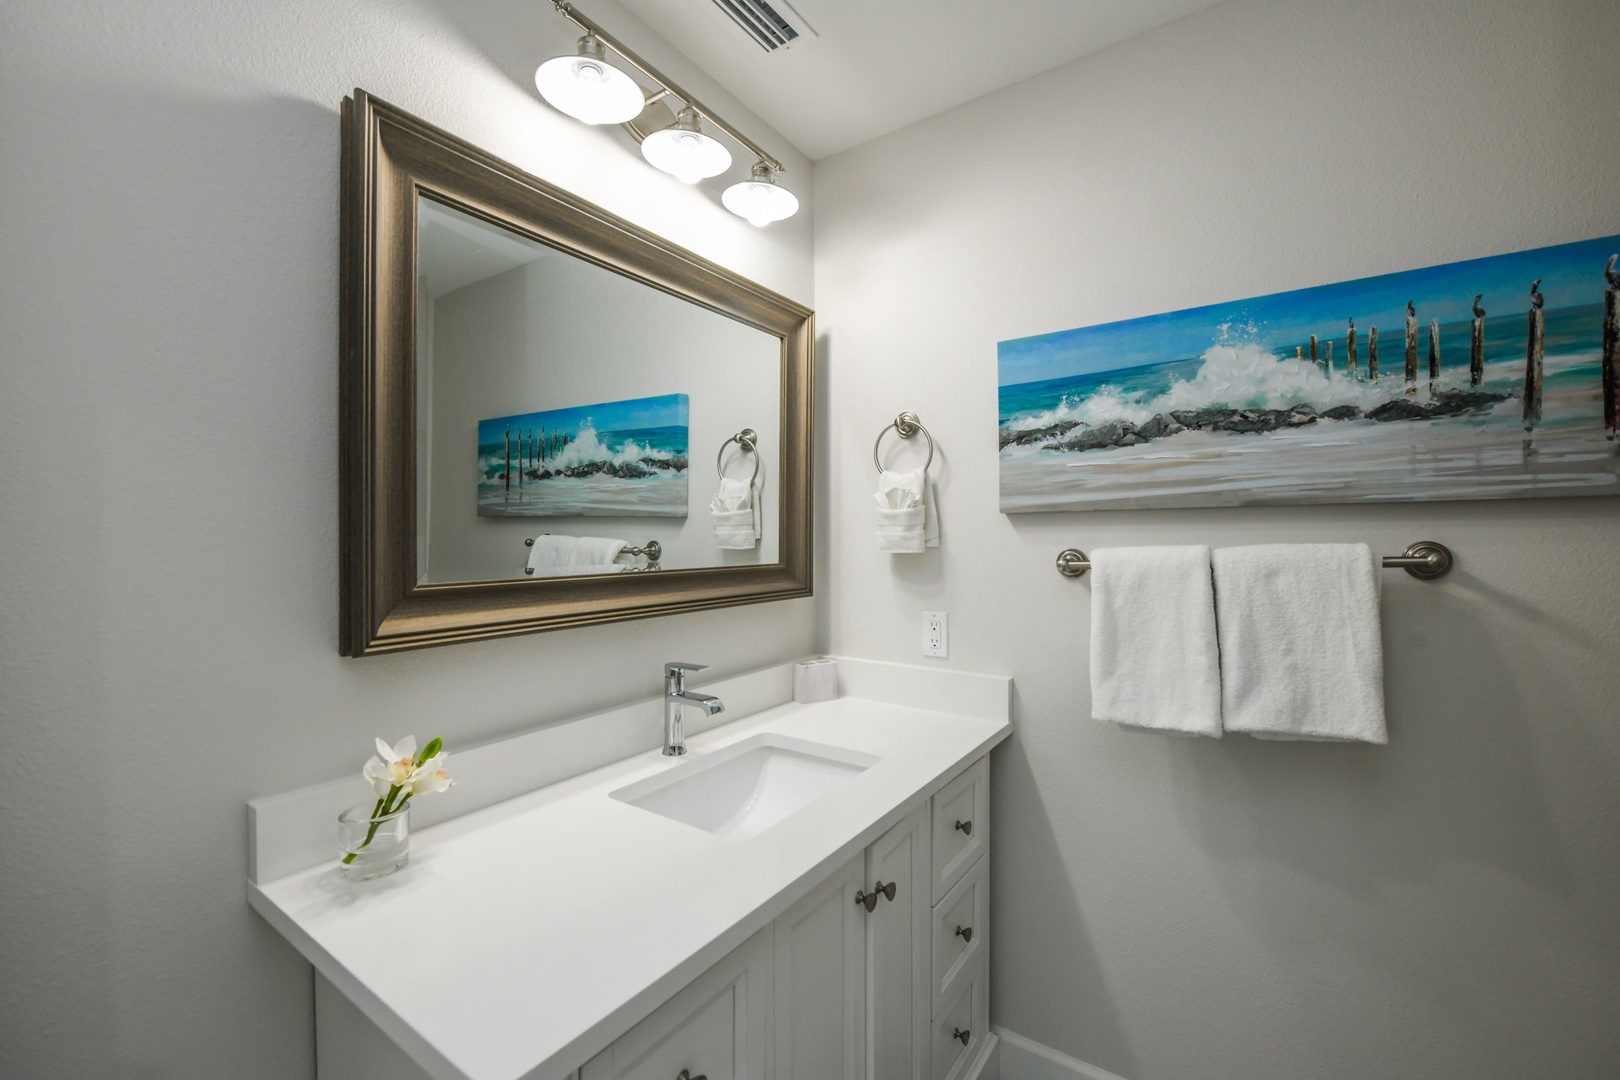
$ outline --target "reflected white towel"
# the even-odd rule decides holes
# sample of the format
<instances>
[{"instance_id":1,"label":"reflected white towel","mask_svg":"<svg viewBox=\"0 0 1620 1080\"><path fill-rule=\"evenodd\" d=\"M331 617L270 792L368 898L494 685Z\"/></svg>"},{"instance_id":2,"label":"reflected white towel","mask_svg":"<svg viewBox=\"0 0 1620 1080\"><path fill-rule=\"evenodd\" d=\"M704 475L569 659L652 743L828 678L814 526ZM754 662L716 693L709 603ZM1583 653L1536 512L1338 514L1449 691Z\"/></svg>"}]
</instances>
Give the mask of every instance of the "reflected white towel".
<instances>
[{"instance_id":1,"label":"reflected white towel","mask_svg":"<svg viewBox=\"0 0 1620 1080\"><path fill-rule=\"evenodd\" d=\"M1380 563L1366 544L1341 545L1267 545L1218 549L1213 558L1220 645L1225 728L1266 738L1387 743L1379 603Z\"/></svg>"},{"instance_id":2,"label":"reflected white towel","mask_svg":"<svg viewBox=\"0 0 1620 1080\"><path fill-rule=\"evenodd\" d=\"M721 478L718 490L710 506L715 544L721 549L751 549L757 546L761 536L760 506L750 479Z\"/></svg>"},{"instance_id":3,"label":"reflected white towel","mask_svg":"<svg viewBox=\"0 0 1620 1080\"><path fill-rule=\"evenodd\" d=\"M1090 657L1092 718L1138 729L1218 738L1221 734L1221 683L1208 546L1168 546L1095 550L1091 552L1092 618Z\"/></svg>"},{"instance_id":4,"label":"reflected white towel","mask_svg":"<svg viewBox=\"0 0 1620 1080\"><path fill-rule=\"evenodd\" d=\"M534 576L543 577L566 576L579 576L565 571L577 570L581 573L614 573L624 568L615 565L615 561L626 546L626 541L619 539L546 534L535 538L528 557L527 566Z\"/></svg>"},{"instance_id":5,"label":"reflected white towel","mask_svg":"<svg viewBox=\"0 0 1620 1080\"><path fill-rule=\"evenodd\" d=\"M920 553L927 548L939 546L939 530L936 510L937 492L932 484L927 482L924 469L905 472L882 471L879 475L878 489L874 496L877 506L877 538L879 550L895 553Z\"/></svg>"}]
</instances>

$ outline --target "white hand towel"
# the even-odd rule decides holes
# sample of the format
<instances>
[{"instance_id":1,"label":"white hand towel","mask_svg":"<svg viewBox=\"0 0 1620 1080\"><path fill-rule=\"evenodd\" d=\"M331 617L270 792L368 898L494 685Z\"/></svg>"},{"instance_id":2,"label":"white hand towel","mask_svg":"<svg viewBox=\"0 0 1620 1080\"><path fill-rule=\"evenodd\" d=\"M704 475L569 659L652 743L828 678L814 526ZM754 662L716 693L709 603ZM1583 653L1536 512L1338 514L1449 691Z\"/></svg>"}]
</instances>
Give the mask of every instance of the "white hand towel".
<instances>
[{"instance_id":1,"label":"white hand towel","mask_svg":"<svg viewBox=\"0 0 1620 1080\"><path fill-rule=\"evenodd\" d=\"M939 547L939 529L936 509L937 493L927 481L924 469L906 472L880 471L878 489L874 496L877 506L877 538L879 550L895 553L919 553L930 547Z\"/></svg>"},{"instance_id":2,"label":"white hand towel","mask_svg":"<svg viewBox=\"0 0 1620 1080\"><path fill-rule=\"evenodd\" d=\"M1208 546L1169 546L1094 550L1090 554L1092 586L1091 673L1092 717L1129 727L1176 734L1221 737L1221 683Z\"/></svg>"},{"instance_id":3,"label":"white hand towel","mask_svg":"<svg viewBox=\"0 0 1620 1080\"><path fill-rule=\"evenodd\" d=\"M1225 729L1266 738L1387 743L1379 603L1380 563L1366 544L1341 545L1267 545L1219 549L1213 555Z\"/></svg>"},{"instance_id":4,"label":"white hand towel","mask_svg":"<svg viewBox=\"0 0 1620 1080\"><path fill-rule=\"evenodd\" d=\"M544 577L559 576L579 576L562 572L582 567L596 568L582 572L610 573L617 572L623 567L615 567L614 562L627 545L624 540L605 538L546 534L535 538L528 557L527 566L534 576Z\"/></svg>"},{"instance_id":5,"label":"white hand towel","mask_svg":"<svg viewBox=\"0 0 1620 1080\"><path fill-rule=\"evenodd\" d=\"M761 536L761 524L759 516L759 501L755 496L751 479L721 478L719 488L710 506L715 544L721 549L751 549L757 546Z\"/></svg>"}]
</instances>

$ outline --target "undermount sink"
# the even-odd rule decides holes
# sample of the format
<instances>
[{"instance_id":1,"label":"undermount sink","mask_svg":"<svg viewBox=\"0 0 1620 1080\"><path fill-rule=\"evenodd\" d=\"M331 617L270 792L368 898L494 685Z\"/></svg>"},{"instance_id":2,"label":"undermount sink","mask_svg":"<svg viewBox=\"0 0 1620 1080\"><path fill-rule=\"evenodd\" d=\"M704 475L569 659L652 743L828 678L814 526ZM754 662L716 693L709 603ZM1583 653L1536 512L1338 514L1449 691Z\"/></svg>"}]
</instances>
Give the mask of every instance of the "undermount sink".
<instances>
[{"instance_id":1,"label":"undermount sink","mask_svg":"<svg viewBox=\"0 0 1620 1080\"><path fill-rule=\"evenodd\" d=\"M880 760L876 756L781 735L763 734L711 753L693 757L668 771L612 792L612 798L734 841L752 837L845 784Z\"/></svg>"}]
</instances>

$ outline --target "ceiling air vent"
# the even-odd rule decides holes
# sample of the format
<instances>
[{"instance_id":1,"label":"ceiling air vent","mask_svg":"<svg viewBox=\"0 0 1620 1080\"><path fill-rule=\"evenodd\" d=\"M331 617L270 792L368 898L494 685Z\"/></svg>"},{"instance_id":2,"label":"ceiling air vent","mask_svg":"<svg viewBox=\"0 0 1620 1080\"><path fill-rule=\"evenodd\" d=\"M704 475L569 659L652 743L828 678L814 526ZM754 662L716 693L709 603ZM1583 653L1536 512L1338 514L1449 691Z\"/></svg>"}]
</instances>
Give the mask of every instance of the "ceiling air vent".
<instances>
[{"instance_id":1,"label":"ceiling air vent","mask_svg":"<svg viewBox=\"0 0 1620 1080\"><path fill-rule=\"evenodd\" d=\"M712 3L767 53L786 51L813 39L817 36L801 16L782 0L712 0Z\"/></svg>"}]
</instances>

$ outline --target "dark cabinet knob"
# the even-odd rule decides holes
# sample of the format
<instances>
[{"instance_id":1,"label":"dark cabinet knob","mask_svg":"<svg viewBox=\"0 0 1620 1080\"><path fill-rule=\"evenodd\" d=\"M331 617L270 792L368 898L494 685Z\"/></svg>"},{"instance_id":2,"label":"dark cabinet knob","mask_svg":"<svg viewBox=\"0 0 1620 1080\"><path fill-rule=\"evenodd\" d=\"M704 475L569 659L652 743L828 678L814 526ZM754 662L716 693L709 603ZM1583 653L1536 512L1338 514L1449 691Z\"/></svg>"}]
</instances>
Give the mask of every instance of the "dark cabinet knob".
<instances>
[{"instance_id":1,"label":"dark cabinet knob","mask_svg":"<svg viewBox=\"0 0 1620 1080\"><path fill-rule=\"evenodd\" d=\"M953 1029L953 1033L952 1037L961 1041L965 1047L970 1039L970 1030L958 1029Z\"/></svg>"},{"instance_id":2,"label":"dark cabinet knob","mask_svg":"<svg viewBox=\"0 0 1620 1080\"><path fill-rule=\"evenodd\" d=\"M972 832L972 820L957 820L955 823L955 829L962 832L966 835L971 836Z\"/></svg>"},{"instance_id":3,"label":"dark cabinet knob","mask_svg":"<svg viewBox=\"0 0 1620 1080\"><path fill-rule=\"evenodd\" d=\"M701 1075L694 1077L690 1075L689 1070L683 1069L678 1075L676 1080L707 1080L706 1075Z\"/></svg>"},{"instance_id":4,"label":"dark cabinet knob","mask_svg":"<svg viewBox=\"0 0 1620 1080\"><path fill-rule=\"evenodd\" d=\"M855 897L856 904L864 907L868 913L873 911L879 898L884 898L892 902L895 897L898 883L892 882L885 884L878 880L872 893L867 893L862 890L857 890Z\"/></svg>"},{"instance_id":5,"label":"dark cabinet knob","mask_svg":"<svg viewBox=\"0 0 1620 1080\"><path fill-rule=\"evenodd\" d=\"M972 926L968 927L956 926L955 935L963 938L965 942L971 942L973 934Z\"/></svg>"}]
</instances>

